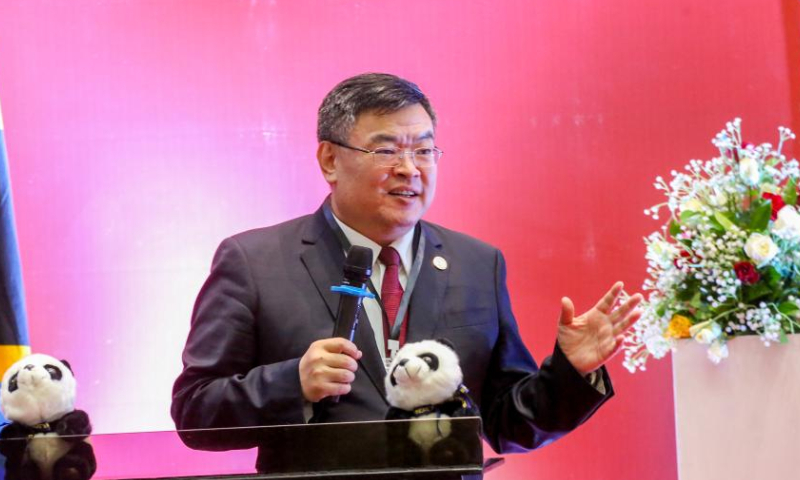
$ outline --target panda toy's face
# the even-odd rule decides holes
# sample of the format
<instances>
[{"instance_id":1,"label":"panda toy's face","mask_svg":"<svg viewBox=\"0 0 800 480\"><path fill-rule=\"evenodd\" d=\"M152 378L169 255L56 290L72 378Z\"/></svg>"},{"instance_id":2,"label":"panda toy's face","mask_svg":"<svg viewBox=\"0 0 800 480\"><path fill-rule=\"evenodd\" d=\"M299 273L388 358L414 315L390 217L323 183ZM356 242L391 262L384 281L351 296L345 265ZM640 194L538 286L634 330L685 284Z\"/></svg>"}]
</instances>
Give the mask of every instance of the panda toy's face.
<instances>
[{"instance_id":1,"label":"panda toy's face","mask_svg":"<svg viewBox=\"0 0 800 480\"><path fill-rule=\"evenodd\" d=\"M7 419L30 426L42 423L55 421L73 410L76 390L76 381L68 365L52 357L42 354L33 354L19 360L7 370L2 379L2 390L0 394L0 408Z\"/></svg>"},{"instance_id":2,"label":"panda toy's face","mask_svg":"<svg viewBox=\"0 0 800 480\"><path fill-rule=\"evenodd\" d=\"M462 383L463 377L458 358L453 349L441 342L432 340L426 340L419 342L406 344L398 353L391 365L385 380L388 402L394 407L409 411L423 406L440 404L451 398Z\"/></svg>"}]
</instances>

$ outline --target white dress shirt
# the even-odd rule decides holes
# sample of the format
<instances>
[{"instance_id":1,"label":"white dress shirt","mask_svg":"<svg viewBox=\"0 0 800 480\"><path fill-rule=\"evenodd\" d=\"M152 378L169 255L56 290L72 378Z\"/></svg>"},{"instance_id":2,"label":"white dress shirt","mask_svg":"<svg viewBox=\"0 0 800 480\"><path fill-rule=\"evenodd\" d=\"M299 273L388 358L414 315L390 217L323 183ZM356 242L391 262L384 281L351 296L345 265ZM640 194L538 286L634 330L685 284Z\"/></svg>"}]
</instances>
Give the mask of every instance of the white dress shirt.
<instances>
[{"instance_id":1,"label":"white dress shirt","mask_svg":"<svg viewBox=\"0 0 800 480\"><path fill-rule=\"evenodd\" d=\"M378 259L382 247L378 244L350 227L333 215L335 220L351 245L369 248L373 251L373 264L371 281L376 290L380 294L382 285L382 281L386 268ZM364 298L363 309L373 330L376 343L384 364L386 363L383 316L380 305L376 299ZM413 247L414 229L412 228L403 236L390 244L400 255L401 263L399 270L399 281L405 291L408 277L413 261ZM389 319L390 323L394 324L395 319Z\"/></svg>"}]
</instances>

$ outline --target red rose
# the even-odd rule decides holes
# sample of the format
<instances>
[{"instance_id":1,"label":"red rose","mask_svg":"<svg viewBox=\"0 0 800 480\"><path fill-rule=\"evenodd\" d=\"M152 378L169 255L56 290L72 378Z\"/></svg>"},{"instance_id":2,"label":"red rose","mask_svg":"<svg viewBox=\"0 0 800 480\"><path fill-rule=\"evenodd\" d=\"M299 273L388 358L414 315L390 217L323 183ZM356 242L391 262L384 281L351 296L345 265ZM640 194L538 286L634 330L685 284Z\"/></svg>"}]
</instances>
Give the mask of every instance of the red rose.
<instances>
[{"instance_id":1,"label":"red rose","mask_svg":"<svg viewBox=\"0 0 800 480\"><path fill-rule=\"evenodd\" d=\"M770 193L763 193L762 198L769 200L771 200L772 211L771 218L773 221L776 220L778 212L786 205L781 195L774 194Z\"/></svg>"},{"instance_id":2,"label":"red rose","mask_svg":"<svg viewBox=\"0 0 800 480\"><path fill-rule=\"evenodd\" d=\"M691 264L700 262L700 257L693 254L685 250L681 250L678 257L673 259L673 263L677 269L683 270Z\"/></svg>"},{"instance_id":3,"label":"red rose","mask_svg":"<svg viewBox=\"0 0 800 480\"><path fill-rule=\"evenodd\" d=\"M737 278L744 284L748 285L752 285L756 283L760 280L760 275L757 270L755 266L751 263L746 261L735 263L734 268Z\"/></svg>"}]
</instances>

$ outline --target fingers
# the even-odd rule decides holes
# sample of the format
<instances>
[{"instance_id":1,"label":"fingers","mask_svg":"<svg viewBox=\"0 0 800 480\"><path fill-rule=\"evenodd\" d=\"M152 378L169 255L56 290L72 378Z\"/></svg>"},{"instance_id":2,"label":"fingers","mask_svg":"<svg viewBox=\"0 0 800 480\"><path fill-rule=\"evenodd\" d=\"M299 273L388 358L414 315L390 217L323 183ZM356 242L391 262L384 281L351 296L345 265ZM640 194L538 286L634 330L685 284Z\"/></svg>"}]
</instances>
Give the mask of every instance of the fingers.
<instances>
[{"instance_id":1,"label":"fingers","mask_svg":"<svg viewBox=\"0 0 800 480\"><path fill-rule=\"evenodd\" d=\"M631 312L627 315L622 317L614 323L612 319L613 327L613 333L616 335L620 335L626 331L642 317L643 311L636 309Z\"/></svg>"},{"instance_id":2,"label":"fingers","mask_svg":"<svg viewBox=\"0 0 800 480\"><path fill-rule=\"evenodd\" d=\"M613 330L615 335L625 332L627 329L641 317L642 312L636 308L643 300L643 296L637 293L627 299L625 302L612 312L610 319L613 326Z\"/></svg>"},{"instance_id":3,"label":"fingers","mask_svg":"<svg viewBox=\"0 0 800 480\"><path fill-rule=\"evenodd\" d=\"M620 322L626 317L641 303L643 299L642 295L637 293L628 298L624 303L617 308L612 311L611 317L611 321L616 324Z\"/></svg>"},{"instance_id":4,"label":"fingers","mask_svg":"<svg viewBox=\"0 0 800 480\"><path fill-rule=\"evenodd\" d=\"M361 358L362 353L354 343L344 338L335 337L337 338L330 338L317 341L312 344L313 348L316 344L327 352L335 354L340 353L357 360Z\"/></svg>"},{"instance_id":5,"label":"fingers","mask_svg":"<svg viewBox=\"0 0 800 480\"><path fill-rule=\"evenodd\" d=\"M358 368L357 360L361 358L362 354L352 342L342 338L331 338L317 341L312 344L300 360L299 371L301 387L305 399L311 402L317 402L329 396L343 395L350 392L351 384L355 379L355 373Z\"/></svg>"},{"instance_id":6,"label":"fingers","mask_svg":"<svg viewBox=\"0 0 800 480\"><path fill-rule=\"evenodd\" d=\"M616 282L611 288L600 300L595 306L595 308L606 314L609 314L617 300L618 297L623 288L623 282Z\"/></svg>"},{"instance_id":7,"label":"fingers","mask_svg":"<svg viewBox=\"0 0 800 480\"><path fill-rule=\"evenodd\" d=\"M559 322L562 325L571 325L574 318L574 306L571 300L567 297L563 297L561 301L561 312Z\"/></svg>"}]
</instances>

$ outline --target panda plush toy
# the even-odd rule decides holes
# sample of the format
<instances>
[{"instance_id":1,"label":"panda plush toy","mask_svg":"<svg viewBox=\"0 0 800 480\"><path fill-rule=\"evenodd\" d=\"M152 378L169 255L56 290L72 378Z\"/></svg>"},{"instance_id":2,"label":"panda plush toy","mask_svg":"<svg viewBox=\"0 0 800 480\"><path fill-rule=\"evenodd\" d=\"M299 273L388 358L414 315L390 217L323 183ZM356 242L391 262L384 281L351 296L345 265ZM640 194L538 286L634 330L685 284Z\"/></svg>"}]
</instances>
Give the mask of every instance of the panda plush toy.
<instances>
[{"instance_id":1,"label":"panda plush toy","mask_svg":"<svg viewBox=\"0 0 800 480\"><path fill-rule=\"evenodd\" d=\"M407 419L426 419L430 421L409 423L406 438L412 445L404 450L409 453L398 461L406 465L434 464L439 465L459 463L468 454L455 438L460 422L451 422L450 418L459 417L480 416L463 383L463 377L458 358L451 344L445 340L426 340L407 344L397 352L384 381L390 407L386 420Z\"/></svg>"},{"instance_id":2,"label":"panda plush toy","mask_svg":"<svg viewBox=\"0 0 800 480\"><path fill-rule=\"evenodd\" d=\"M76 390L76 381L68 363L43 354L33 354L19 360L6 371L2 379L2 390L0 394L0 408L9 422L0 432L0 451L6 458L5 468L7 480L88 480L96 471L96 462L92 447L86 440L92 429L86 412L74 409Z\"/></svg>"}]
</instances>

